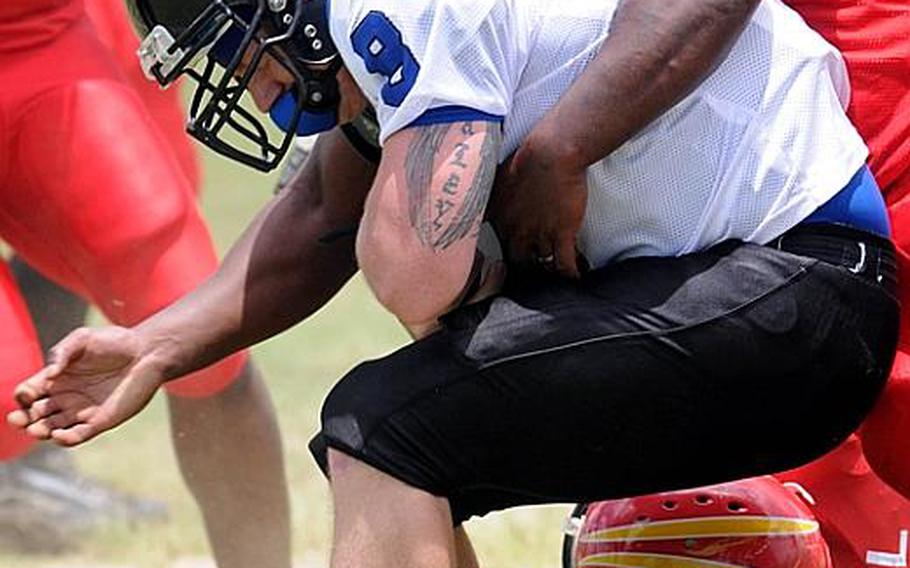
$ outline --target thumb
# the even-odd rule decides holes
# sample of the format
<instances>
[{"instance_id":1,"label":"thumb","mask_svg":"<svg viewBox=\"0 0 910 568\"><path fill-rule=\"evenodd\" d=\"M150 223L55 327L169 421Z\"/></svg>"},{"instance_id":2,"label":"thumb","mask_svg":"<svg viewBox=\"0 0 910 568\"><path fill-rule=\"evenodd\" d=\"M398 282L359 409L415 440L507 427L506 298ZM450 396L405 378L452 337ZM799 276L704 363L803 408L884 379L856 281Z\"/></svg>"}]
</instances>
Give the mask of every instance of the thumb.
<instances>
[{"instance_id":1,"label":"thumb","mask_svg":"<svg viewBox=\"0 0 910 568\"><path fill-rule=\"evenodd\" d=\"M46 370L46 379L53 379L59 375L72 363L78 360L85 354L89 341L89 332L83 327L72 332L52 348L48 355L48 360Z\"/></svg>"}]
</instances>

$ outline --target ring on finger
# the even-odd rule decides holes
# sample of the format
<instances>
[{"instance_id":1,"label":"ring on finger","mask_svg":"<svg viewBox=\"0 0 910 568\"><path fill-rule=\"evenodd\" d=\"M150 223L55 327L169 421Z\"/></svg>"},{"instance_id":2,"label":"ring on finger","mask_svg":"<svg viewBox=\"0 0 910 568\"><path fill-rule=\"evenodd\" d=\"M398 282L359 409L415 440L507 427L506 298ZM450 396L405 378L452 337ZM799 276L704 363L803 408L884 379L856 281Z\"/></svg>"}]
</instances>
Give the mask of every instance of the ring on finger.
<instances>
[{"instance_id":1,"label":"ring on finger","mask_svg":"<svg viewBox=\"0 0 910 568\"><path fill-rule=\"evenodd\" d=\"M535 260L537 264L546 267L550 267L555 265L556 258L554 253L546 255L541 255L537 256Z\"/></svg>"}]
</instances>

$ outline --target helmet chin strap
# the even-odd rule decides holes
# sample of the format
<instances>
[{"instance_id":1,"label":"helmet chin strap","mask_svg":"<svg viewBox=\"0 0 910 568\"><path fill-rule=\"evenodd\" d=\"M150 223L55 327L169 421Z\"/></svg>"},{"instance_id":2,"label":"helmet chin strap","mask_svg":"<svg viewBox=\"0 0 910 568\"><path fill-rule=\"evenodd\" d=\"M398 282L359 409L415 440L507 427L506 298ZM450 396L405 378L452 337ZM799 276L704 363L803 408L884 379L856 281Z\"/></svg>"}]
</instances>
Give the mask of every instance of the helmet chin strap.
<instances>
[{"instance_id":1,"label":"helmet chin strap","mask_svg":"<svg viewBox=\"0 0 910 568\"><path fill-rule=\"evenodd\" d=\"M321 112L310 111L304 110L301 114L295 129L292 122L297 106L296 96L291 90L283 94L272 106L270 110L270 116L277 127L286 132L294 131L298 136L309 136L332 129L338 124L337 108L331 108Z\"/></svg>"}]
</instances>

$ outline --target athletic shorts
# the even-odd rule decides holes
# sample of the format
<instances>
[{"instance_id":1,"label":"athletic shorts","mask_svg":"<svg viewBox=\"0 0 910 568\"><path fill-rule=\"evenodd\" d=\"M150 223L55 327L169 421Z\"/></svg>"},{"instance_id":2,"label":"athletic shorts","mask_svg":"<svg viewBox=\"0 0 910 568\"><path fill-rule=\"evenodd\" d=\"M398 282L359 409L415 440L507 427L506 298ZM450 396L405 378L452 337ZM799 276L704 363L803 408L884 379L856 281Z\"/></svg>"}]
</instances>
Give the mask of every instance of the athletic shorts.
<instances>
[{"instance_id":1,"label":"athletic shorts","mask_svg":"<svg viewBox=\"0 0 910 568\"><path fill-rule=\"evenodd\" d=\"M134 325L189 292L214 271L218 263L212 243L194 200L194 193L176 158L136 93L126 83L85 17L50 42L26 50L0 51L0 194L0 237L44 275L95 303L111 321L123 325ZM237 377L247 355L242 354L169 386L169 391L184 396L207 396L222 390ZM8 348L25 340L15 331L31 326L6 321L0 322L0 337ZM6 366L0 381L0 406L9 405L13 385L27 375L9 373Z\"/></svg>"},{"instance_id":2,"label":"athletic shorts","mask_svg":"<svg viewBox=\"0 0 910 568\"><path fill-rule=\"evenodd\" d=\"M857 427L882 391L894 353L898 326L893 246L885 239L839 226L799 226L767 247L731 241L679 258L636 258L602 268L577 281L512 274L501 296L453 311L442 319L442 330L387 357L358 366L335 386L322 406L321 431L310 445L318 463L327 470L327 448L334 448L408 484L449 500L454 522L513 506L558 502L589 502L718 483L792 468L830 451Z\"/></svg>"}]
</instances>

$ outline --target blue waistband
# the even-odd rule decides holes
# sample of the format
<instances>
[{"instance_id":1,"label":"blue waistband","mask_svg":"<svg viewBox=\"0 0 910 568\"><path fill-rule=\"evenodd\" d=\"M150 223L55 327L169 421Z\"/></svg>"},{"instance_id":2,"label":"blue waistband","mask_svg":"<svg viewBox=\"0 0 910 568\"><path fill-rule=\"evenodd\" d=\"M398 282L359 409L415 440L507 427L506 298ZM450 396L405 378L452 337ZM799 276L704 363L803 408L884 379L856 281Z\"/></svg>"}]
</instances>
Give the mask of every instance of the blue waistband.
<instances>
[{"instance_id":1,"label":"blue waistband","mask_svg":"<svg viewBox=\"0 0 910 568\"><path fill-rule=\"evenodd\" d=\"M843 189L809 216L801 223L824 223L842 225L856 229L871 232L886 237L890 237L891 231L885 202L882 196L878 185L868 167L864 165Z\"/></svg>"}]
</instances>

